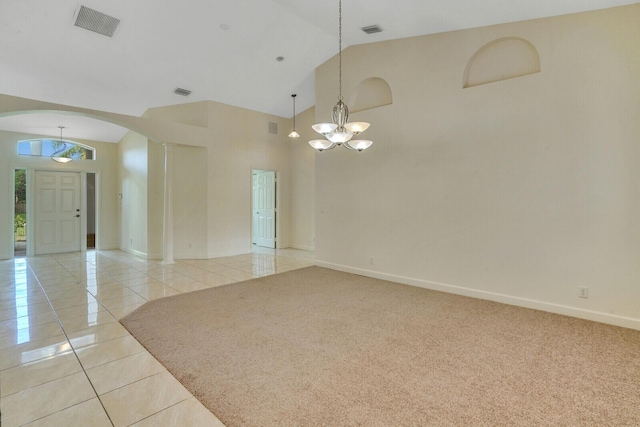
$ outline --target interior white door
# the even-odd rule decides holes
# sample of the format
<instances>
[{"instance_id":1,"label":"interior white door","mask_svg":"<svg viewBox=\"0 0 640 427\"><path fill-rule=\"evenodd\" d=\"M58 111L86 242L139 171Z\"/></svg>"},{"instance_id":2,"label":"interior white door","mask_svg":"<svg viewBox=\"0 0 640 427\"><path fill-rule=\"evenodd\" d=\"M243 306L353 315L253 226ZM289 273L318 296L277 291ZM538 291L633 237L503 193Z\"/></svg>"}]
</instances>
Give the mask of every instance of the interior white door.
<instances>
[{"instance_id":1,"label":"interior white door","mask_svg":"<svg viewBox=\"0 0 640 427\"><path fill-rule=\"evenodd\" d=\"M258 246L272 248L276 248L276 173L273 171L253 171L253 243Z\"/></svg>"},{"instance_id":2,"label":"interior white door","mask_svg":"<svg viewBox=\"0 0 640 427\"><path fill-rule=\"evenodd\" d=\"M34 229L34 251L36 255L42 254L79 251L81 247L80 232L80 174L71 172L35 171Z\"/></svg>"}]
</instances>

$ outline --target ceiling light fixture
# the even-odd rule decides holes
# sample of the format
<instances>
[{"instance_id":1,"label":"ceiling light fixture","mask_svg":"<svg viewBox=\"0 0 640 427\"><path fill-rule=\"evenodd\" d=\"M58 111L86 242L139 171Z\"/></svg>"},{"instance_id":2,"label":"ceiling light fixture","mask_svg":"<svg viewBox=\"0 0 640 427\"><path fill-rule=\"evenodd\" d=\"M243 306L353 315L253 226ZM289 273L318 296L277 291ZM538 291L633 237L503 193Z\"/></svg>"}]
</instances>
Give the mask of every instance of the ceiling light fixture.
<instances>
[{"instance_id":1,"label":"ceiling light fixture","mask_svg":"<svg viewBox=\"0 0 640 427\"><path fill-rule=\"evenodd\" d=\"M295 129L295 117L296 113L295 106L295 99L297 95L296 94L292 94L291 96L293 100L293 129L288 136L288 137L293 138L299 138L300 136Z\"/></svg>"},{"instance_id":2,"label":"ceiling light fixture","mask_svg":"<svg viewBox=\"0 0 640 427\"><path fill-rule=\"evenodd\" d=\"M67 144L62 140L62 131L64 128L64 126L57 126L60 130L60 137L59 144L57 148L51 155L51 159L59 163L67 163L73 160L71 157L58 156L58 154L64 154L67 148Z\"/></svg>"},{"instance_id":3,"label":"ceiling light fixture","mask_svg":"<svg viewBox=\"0 0 640 427\"><path fill-rule=\"evenodd\" d=\"M342 0L339 0L339 91L338 102L334 107L332 113L332 119L333 123L319 123L312 126L315 131L325 136L326 140L320 139L309 141L310 145L317 150L320 151L331 149L336 146L341 145L348 149L353 150L361 151L370 147L373 142L368 140L351 140L353 136L362 133L368 128L370 124L365 122L347 122L349 114L348 106L342 100Z\"/></svg>"}]
</instances>

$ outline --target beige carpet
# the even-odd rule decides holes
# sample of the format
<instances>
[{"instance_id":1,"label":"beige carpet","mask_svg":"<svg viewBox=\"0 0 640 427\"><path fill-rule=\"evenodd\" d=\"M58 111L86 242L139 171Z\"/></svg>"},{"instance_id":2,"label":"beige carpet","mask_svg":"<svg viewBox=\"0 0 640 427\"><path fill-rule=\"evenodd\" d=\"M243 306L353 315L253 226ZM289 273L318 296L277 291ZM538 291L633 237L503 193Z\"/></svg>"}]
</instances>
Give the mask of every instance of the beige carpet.
<instances>
[{"instance_id":1,"label":"beige carpet","mask_svg":"<svg viewBox=\"0 0 640 427\"><path fill-rule=\"evenodd\" d=\"M640 332L578 319L406 286L316 267L310 267L281 274L149 302L121 321L127 329L227 426L640 426Z\"/></svg>"}]
</instances>

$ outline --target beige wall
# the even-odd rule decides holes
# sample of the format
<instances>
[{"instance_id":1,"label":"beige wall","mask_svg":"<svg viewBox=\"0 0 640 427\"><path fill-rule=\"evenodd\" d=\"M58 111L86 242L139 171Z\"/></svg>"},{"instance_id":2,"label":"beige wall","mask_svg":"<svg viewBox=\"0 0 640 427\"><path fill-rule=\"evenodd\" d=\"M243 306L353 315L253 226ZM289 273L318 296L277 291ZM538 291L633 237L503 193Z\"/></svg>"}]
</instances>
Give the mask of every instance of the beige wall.
<instances>
[{"instance_id":1,"label":"beige wall","mask_svg":"<svg viewBox=\"0 0 640 427\"><path fill-rule=\"evenodd\" d=\"M120 168L120 190L123 195L120 211L121 250L136 254L152 259L162 259L163 255L164 178L164 146L148 139L134 132L130 132L119 142ZM206 258L207 251L206 236L206 223L207 201L203 195L207 193L206 168L206 148L179 145L174 147L174 258Z\"/></svg>"},{"instance_id":2,"label":"beige wall","mask_svg":"<svg viewBox=\"0 0 640 427\"><path fill-rule=\"evenodd\" d=\"M121 244L120 249L152 259L163 259L164 173L164 146L148 139L130 130L118 144L120 165L119 184L122 197L119 215L120 221ZM176 190L174 194L174 254L176 258L206 258L206 198L201 196L206 193L206 149L200 147L184 146L174 146L174 165L175 173L173 183Z\"/></svg>"},{"instance_id":3,"label":"beige wall","mask_svg":"<svg viewBox=\"0 0 640 427\"><path fill-rule=\"evenodd\" d=\"M252 251L251 234L251 193L252 173L253 169L274 170L278 173L277 193L278 213L277 227L278 247L288 247L295 241L306 247L312 242L313 224L308 219L313 217L313 203L309 203L308 197L300 196L296 212L305 217L302 225L292 228L292 142L287 137L292 120L213 102L199 102L193 104L155 108L147 111L145 117L205 127L209 130L208 139L193 145L206 145L206 148L180 146L175 147L174 208L174 249L176 258L207 258L246 253ZM156 184L164 180L163 161L150 161L149 175L153 174L157 177L148 181ZM304 171L296 170L296 177L302 182L313 184L304 174L313 176L313 166ZM308 152L294 155L309 166L313 154ZM149 205L155 203L161 208L162 193L148 200ZM278 135L268 133L270 121L278 124ZM303 193L299 182L298 193Z\"/></svg>"},{"instance_id":4,"label":"beige wall","mask_svg":"<svg viewBox=\"0 0 640 427\"><path fill-rule=\"evenodd\" d=\"M177 259L208 258L207 229L208 205L206 195L208 191L207 170L207 149L199 147L177 146L175 150L175 160L174 165L176 173L174 181L175 188L180 190L174 192L174 254Z\"/></svg>"},{"instance_id":5,"label":"beige wall","mask_svg":"<svg viewBox=\"0 0 640 427\"><path fill-rule=\"evenodd\" d=\"M14 170L20 168L30 171L39 170L51 170L89 172L96 173L97 179L98 207L97 216L98 220L97 239L98 249L116 249L119 244L118 240L117 191L117 170L114 166L117 162L117 145L103 142L79 140L77 142L96 148L96 160L79 160L64 164L54 162L47 158L18 156L17 141L44 137L39 135L25 134L4 131L0 131L0 259L5 259L13 257L13 192Z\"/></svg>"},{"instance_id":6,"label":"beige wall","mask_svg":"<svg viewBox=\"0 0 640 427\"><path fill-rule=\"evenodd\" d=\"M278 174L278 218L277 225L278 247L294 246L306 249L313 249L314 215L313 187L314 177L314 153L305 142L312 137L313 109L301 114L301 126L309 129L300 131L304 136L296 142L287 139L292 120L212 102L200 102L190 104L149 109L143 117L168 123L177 123L200 127L207 132L185 133L185 143L174 146L174 258L179 259L209 258L250 252L252 248L251 239L251 174L254 169L275 170ZM130 131L120 143L120 189L124 193L120 213L121 249L156 259L163 257L164 149L162 145ZM278 135L273 135L268 132L270 122L278 123Z\"/></svg>"},{"instance_id":7,"label":"beige wall","mask_svg":"<svg viewBox=\"0 0 640 427\"><path fill-rule=\"evenodd\" d=\"M290 149L291 143L287 137L291 124L291 120L217 103L210 102L209 123L214 135L209 146L208 157L208 191L209 257L216 257L251 252L252 248L251 237L251 191L253 170L273 170L277 172L277 247L288 247L290 239L291 190ZM269 134L269 122L278 123L278 135Z\"/></svg>"},{"instance_id":8,"label":"beige wall","mask_svg":"<svg viewBox=\"0 0 640 427\"><path fill-rule=\"evenodd\" d=\"M640 226L639 157L640 113L640 5L353 47L343 52L345 100L358 83L368 77L381 77L390 84L394 104L354 114L351 119L372 122L365 135L375 143L370 150L358 154L339 148L316 156L316 257L319 264L413 284L640 328ZM484 44L501 37L520 37L532 43L540 54L541 72L514 79L463 89L463 74L468 61ZM336 58L316 69L316 119L327 121L338 87ZM589 299L578 298L578 287L589 287Z\"/></svg>"},{"instance_id":9,"label":"beige wall","mask_svg":"<svg viewBox=\"0 0 640 427\"><path fill-rule=\"evenodd\" d=\"M148 174L148 142L147 138L130 130L118 144L119 168L119 203L120 248L128 252L146 256L148 252L148 243L147 224L148 214L147 210Z\"/></svg>"},{"instance_id":10,"label":"beige wall","mask_svg":"<svg viewBox=\"0 0 640 427\"><path fill-rule=\"evenodd\" d=\"M153 108L147 110L143 116L166 123L184 124L204 129L204 138L202 134L184 133L183 138L173 149L174 157L173 201L174 243L174 258L179 259L207 258L207 200L206 196L208 186L206 178L207 164L207 146L210 142L208 124L208 102L197 102L193 103ZM149 190L147 201L150 214L148 220L149 246L149 258L162 259L163 255L164 175L165 149L161 142L150 141L149 150Z\"/></svg>"},{"instance_id":11,"label":"beige wall","mask_svg":"<svg viewBox=\"0 0 640 427\"><path fill-rule=\"evenodd\" d=\"M291 228L290 247L306 250L315 250L315 161L316 151L309 146L308 141L317 138L317 134L310 128L315 122L315 109L313 107L297 115L296 120L296 130L300 134L300 138L291 141ZM330 153L318 153L319 156Z\"/></svg>"},{"instance_id":12,"label":"beige wall","mask_svg":"<svg viewBox=\"0 0 640 427\"><path fill-rule=\"evenodd\" d=\"M163 145L150 140L148 146L148 185L147 202L148 218L147 222L148 244L148 257L152 259L163 259L164 215L164 164L165 154Z\"/></svg>"}]
</instances>

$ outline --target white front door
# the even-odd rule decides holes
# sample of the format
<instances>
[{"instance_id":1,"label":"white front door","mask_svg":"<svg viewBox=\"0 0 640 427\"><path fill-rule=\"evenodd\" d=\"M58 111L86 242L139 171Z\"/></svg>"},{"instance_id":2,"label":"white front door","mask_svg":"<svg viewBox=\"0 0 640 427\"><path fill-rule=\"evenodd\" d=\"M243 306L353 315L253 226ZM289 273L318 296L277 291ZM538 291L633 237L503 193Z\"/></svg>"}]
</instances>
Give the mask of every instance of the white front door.
<instances>
[{"instance_id":1,"label":"white front door","mask_svg":"<svg viewBox=\"0 0 640 427\"><path fill-rule=\"evenodd\" d=\"M276 248L276 237L275 233L276 227L276 173L273 171L253 171L253 243L259 246L271 248Z\"/></svg>"},{"instance_id":2,"label":"white front door","mask_svg":"<svg viewBox=\"0 0 640 427\"><path fill-rule=\"evenodd\" d=\"M81 247L80 230L80 174L71 172L61 172L35 171L34 240L35 255L51 253L80 251Z\"/></svg>"}]
</instances>

